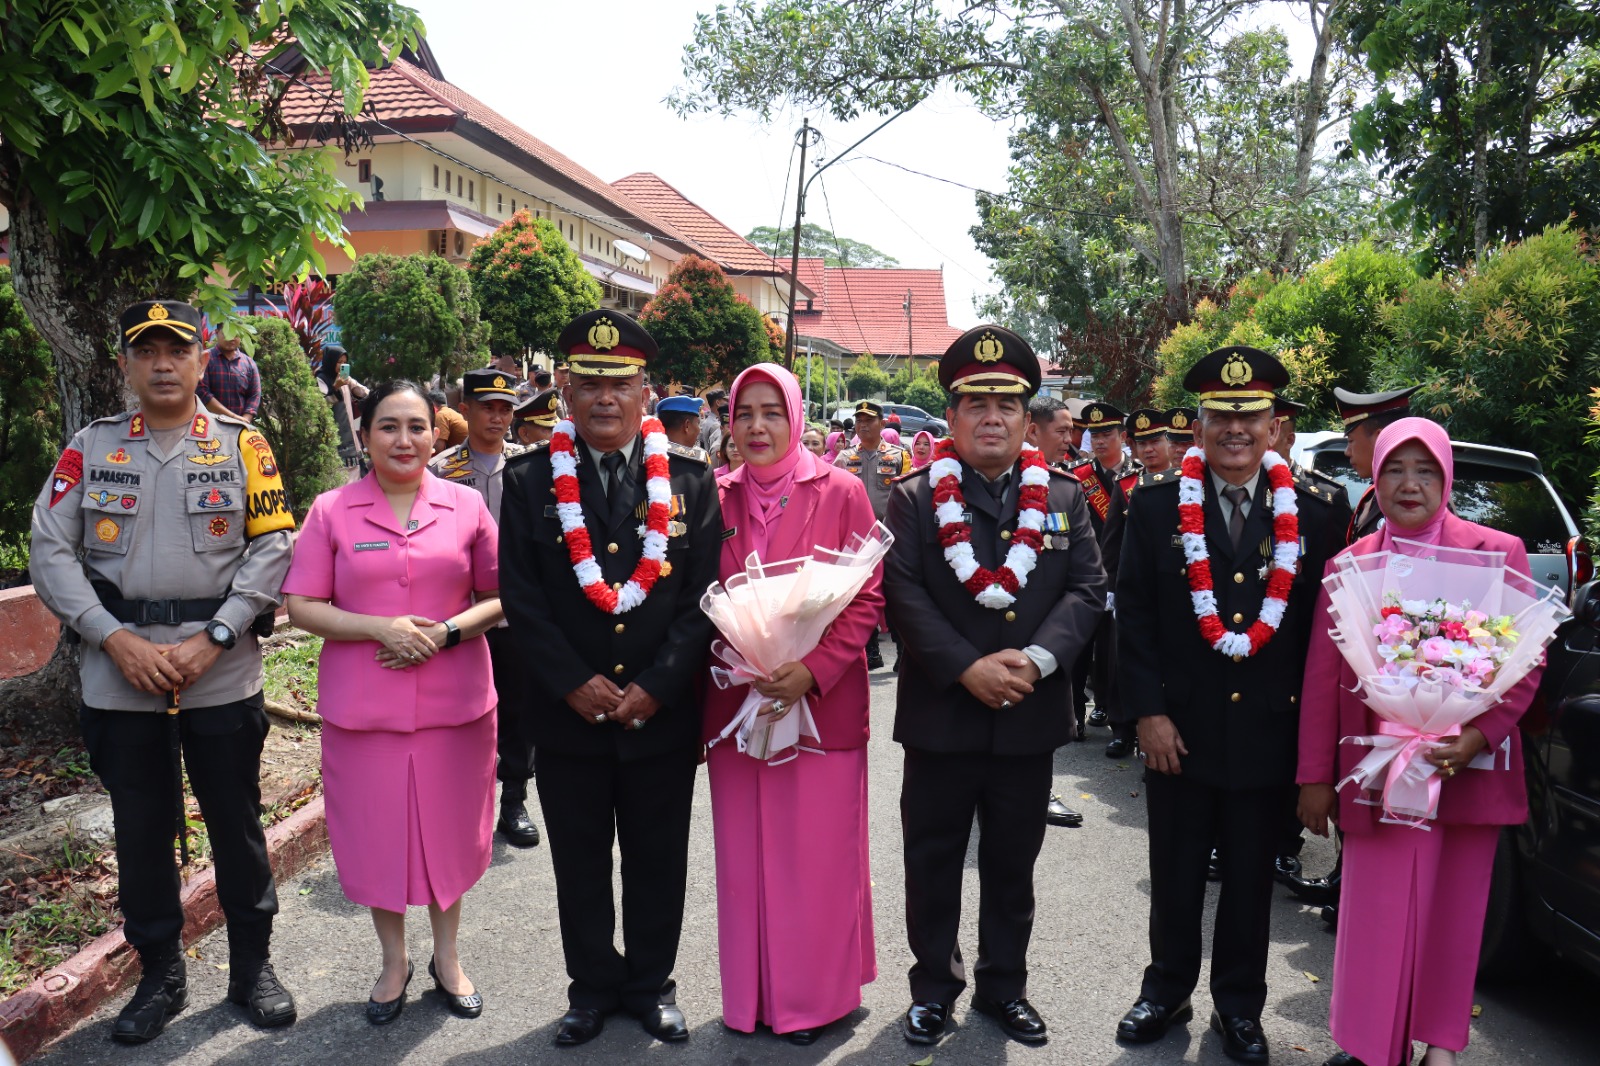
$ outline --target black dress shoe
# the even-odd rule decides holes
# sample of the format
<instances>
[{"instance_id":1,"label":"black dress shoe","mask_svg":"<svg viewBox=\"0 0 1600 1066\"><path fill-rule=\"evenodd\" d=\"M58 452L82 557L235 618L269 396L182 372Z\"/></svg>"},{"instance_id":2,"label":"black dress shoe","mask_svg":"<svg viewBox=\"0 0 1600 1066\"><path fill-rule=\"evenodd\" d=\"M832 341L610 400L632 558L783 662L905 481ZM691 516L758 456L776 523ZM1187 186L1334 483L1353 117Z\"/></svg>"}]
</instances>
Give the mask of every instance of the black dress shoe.
<instances>
[{"instance_id":1,"label":"black dress shoe","mask_svg":"<svg viewBox=\"0 0 1600 1066\"><path fill-rule=\"evenodd\" d=\"M1211 882L1220 882L1222 879L1219 851L1214 847L1211 851L1207 868L1207 880Z\"/></svg>"},{"instance_id":2,"label":"black dress shoe","mask_svg":"<svg viewBox=\"0 0 1600 1066\"><path fill-rule=\"evenodd\" d=\"M1108 725L1109 721L1107 713L1099 708L1096 708L1088 714L1087 718L1088 724L1099 727L1104 727Z\"/></svg>"},{"instance_id":3,"label":"black dress shoe","mask_svg":"<svg viewBox=\"0 0 1600 1066\"><path fill-rule=\"evenodd\" d=\"M642 1026L646 1032L656 1039L665 1042L679 1042L689 1039L689 1030L684 1014L675 1004L661 1004L645 1012L640 1018Z\"/></svg>"},{"instance_id":4,"label":"black dress shoe","mask_svg":"<svg viewBox=\"0 0 1600 1066\"><path fill-rule=\"evenodd\" d=\"M972 1001L973 1008L979 1012L997 1020L1008 1035L1019 1042L1037 1044L1047 1041L1047 1027L1042 1018L1025 997L1003 1002L998 1002L977 994Z\"/></svg>"},{"instance_id":5,"label":"black dress shoe","mask_svg":"<svg viewBox=\"0 0 1600 1066\"><path fill-rule=\"evenodd\" d=\"M1363 1062L1346 1051L1340 1050L1326 1060L1322 1066L1366 1066Z\"/></svg>"},{"instance_id":6,"label":"black dress shoe","mask_svg":"<svg viewBox=\"0 0 1600 1066\"><path fill-rule=\"evenodd\" d=\"M901 1023L904 1035L909 1042L927 1045L936 1044L944 1033L948 1023L949 1009L947 1005L931 1002L914 1002L901 1018Z\"/></svg>"},{"instance_id":7,"label":"black dress shoe","mask_svg":"<svg viewBox=\"0 0 1600 1066\"><path fill-rule=\"evenodd\" d=\"M1224 1054L1235 1061L1250 1064L1264 1064L1268 1062L1269 1052L1266 1038L1258 1020L1242 1016L1224 1018L1214 1010L1210 1019L1210 1027L1222 1037Z\"/></svg>"},{"instance_id":8,"label":"black dress shoe","mask_svg":"<svg viewBox=\"0 0 1600 1066\"><path fill-rule=\"evenodd\" d=\"M1047 808L1047 823L1054 825L1072 827L1082 826L1083 818L1082 814L1067 807L1057 794L1052 793Z\"/></svg>"},{"instance_id":9,"label":"black dress shoe","mask_svg":"<svg viewBox=\"0 0 1600 1066\"><path fill-rule=\"evenodd\" d=\"M555 1040L556 1046L577 1046L588 1042L600 1033L604 1025L604 1014L599 1009L574 1007L569 1009L560 1020Z\"/></svg>"},{"instance_id":10,"label":"black dress shoe","mask_svg":"<svg viewBox=\"0 0 1600 1066\"><path fill-rule=\"evenodd\" d=\"M1116 759L1128 758L1133 750L1133 744L1131 740L1119 736L1113 738L1107 745L1105 752L1106 757Z\"/></svg>"},{"instance_id":11,"label":"black dress shoe","mask_svg":"<svg viewBox=\"0 0 1600 1066\"><path fill-rule=\"evenodd\" d=\"M112 1034L115 1041L127 1044L140 1044L151 1040L162 1032L169 1020L188 1005L186 967L180 945L140 950L143 971L133 996L115 1020Z\"/></svg>"},{"instance_id":12,"label":"black dress shoe","mask_svg":"<svg viewBox=\"0 0 1600 1066\"><path fill-rule=\"evenodd\" d=\"M826 1026L817 1026L815 1027L791 1031L782 1035L790 1042L796 1045L805 1046L813 1044L820 1036Z\"/></svg>"},{"instance_id":13,"label":"black dress shoe","mask_svg":"<svg viewBox=\"0 0 1600 1066\"><path fill-rule=\"evenodd\" d=\"M436 969L434 959L430 958L428 969L435 985L435 989L445 1001L448 1008L452 1013L464 1018L476 1018L481 1015L483 1008L483 1000L481 994L475 991L466 995L459 995L448 990L442 983Z\"/></svg>"},{"instance_id":14,"label":"black dress shoe","mask_svg":"<svg viewBox=\"0 0 1600 1066\"><path fill-rule=\"evenodd\" d=\"M509 845L521 848L530 848L540 844L540 832L527 812L524 801L516 801L502 804L497 829Z\"/></svg>"},{"instance_id":15,"label":"black dress shoe","mask_svg":"<svg viewBox=\"0 0 1600 1066\"><path fill-rule=\"evenodd\" d=\"M1171 1008L1164 1007L1144 998L1140 998L1118 1023L1116 1038L1122 1042L1140 1044L1153 1042L1162 1038L1173 1025L1188 1021L1193 1015L1191 1002L1187 998L1178 1006Z\"/></svg>"},{"instance_id":16,"label":"black dress shoe","mask_svg":"<svg viewBox=\"0 0 1600 1066\"><path fill-rule=\"evenodd\" d=\"M369 998L366 1008L366 1017L371 1024L380 1026L392 1023L402 1013L408 988L414 972L414 964L408 962L407 978L398 997L390 1001L380 1002Z\"/></svg>"},{"instance_id":17,"label":"black dress shoe","mask_svg":"<svg viewBox=\"0 0 1600 1066\"><path fill-rule=\"evenodd\" d=\"M297 1019L297 1011L293 998L277 977L270 961L263 960L252 964L231 967L226 998L231 1002L245 1006L252 1023L261 1028L273 1028L291 1024Z\"/></svg>"},{"instance_id":18,"label":"black dress shoe","mask_svg":"<svg viewBox=\"0 0 1600 1066\"><path fill-rule=\"evenodd\" d=\"M1085 719L1079 717L1076 721L1076 730L1073 739L1076 742L1087 742L1087 728Z\"/></svg>"}]
</instances>

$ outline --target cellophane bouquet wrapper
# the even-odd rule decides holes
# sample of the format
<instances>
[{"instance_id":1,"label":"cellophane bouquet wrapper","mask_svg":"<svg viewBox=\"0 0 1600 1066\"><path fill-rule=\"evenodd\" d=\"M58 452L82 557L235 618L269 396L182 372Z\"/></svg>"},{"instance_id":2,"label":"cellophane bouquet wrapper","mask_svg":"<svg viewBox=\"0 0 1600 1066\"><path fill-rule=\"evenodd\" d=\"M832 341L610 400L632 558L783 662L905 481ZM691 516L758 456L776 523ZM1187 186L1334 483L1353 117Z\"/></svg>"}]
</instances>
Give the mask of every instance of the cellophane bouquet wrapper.
<instances>
[{"instance_id":1,"label":"cellophane bouquet wrapper","mask_svg":"<svg viewBox=\"0 0 1600 1066\"><path fill-rule=\"evenodd\" d=\"M713 682L720 688L749 684L749 690L737 713L711 746L732 738L740 752L777 766L804 751L821 755L821 740L807 700L803 696L782 718L759 713L771 703L753 687L753 680L769 680L774 670L788 662L799 661L816 648L833 621L859 593L888 552L894 538L880 521L864 535L856 533L843 551L815 547L809 556L766 564L752 552L743 571L710 586L699 604L722 635L711 647L720 664L712 667Z\"/></svg>"},{"instance_id":2,"label":"cellophane bouquet wrapper","mask_svg":"<svg viewBox=\"0 0 1600 1066\"><path fill-rule=\"evenodd\" d=\"M1374 749L1336 787L1357 786L1359 802L1381 807L1381 821L1425 829L1437 813L1441 777L1425 754L1460 735L1462 728L1499 702L1542 661L1543 651L1569 613L1557 592L1506 566L1505 553L1441 546L1393 538L1394 550L1335 559L1335 570L1324 579L1334 623L1333 640L1358 679L1357 693L1381 721L1378 735L1342 738L1346 742ZM1512 772L1510 740L1473 758L1467 772Z\"/></svg>"}]
</instances>

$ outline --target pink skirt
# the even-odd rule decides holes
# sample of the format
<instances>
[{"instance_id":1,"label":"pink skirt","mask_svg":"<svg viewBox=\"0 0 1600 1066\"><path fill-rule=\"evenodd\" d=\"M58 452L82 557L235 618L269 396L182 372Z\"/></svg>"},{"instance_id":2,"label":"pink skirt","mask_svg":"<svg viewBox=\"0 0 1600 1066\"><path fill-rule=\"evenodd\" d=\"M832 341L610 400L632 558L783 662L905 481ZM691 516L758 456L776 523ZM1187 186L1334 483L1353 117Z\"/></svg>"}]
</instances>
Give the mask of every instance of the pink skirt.
<instances>
[{"instance_id":1,"label":"pink skirt","mask_svg":"<svg viewBox=\"0 0 1600 1066\"><path fill-rule=\"evenodd\" d=\"M762 1021L779 1033L817 1027L840 1019L862 1004L861 987L876 978L868 855L865 748L829 751L825 755L803 754L776 768L737 752L732 743L713 747L708 760L716 849L719 949L724 1021L731 1028L749 1033Z\"/></svg>"},{"instance_id":2,"label":"pink skirt","mask_svg":"<svg viewBox=\"0 0 1600 1066\"><path fill-rule=\"evenodd\" d=\"M1338 1046L1370 1066L1390 1066L1407 1061L1414 1040L1456 1052L1467 1047L1475 978L1499 825L1434 824L1430 831L1379 823L1369 832L1349 833L1344 839L1343 870L1330 1014L1331 1034Z\"/></svg>"},{"instance_id":3,"label":"pink skirt","mask_svg":"<svg viewBox=\"0 0 1600 1066\"><path fill-rule=\"evenodd\" d=\"M323 784L329 841L343 891L356 904L402 913L408 905L452 906L485 872L491 859L496 748L496 715L489 713L463 725L419 730L410 733L347 730L324 722L322 737Z\"/></svg>"}]
</instances>

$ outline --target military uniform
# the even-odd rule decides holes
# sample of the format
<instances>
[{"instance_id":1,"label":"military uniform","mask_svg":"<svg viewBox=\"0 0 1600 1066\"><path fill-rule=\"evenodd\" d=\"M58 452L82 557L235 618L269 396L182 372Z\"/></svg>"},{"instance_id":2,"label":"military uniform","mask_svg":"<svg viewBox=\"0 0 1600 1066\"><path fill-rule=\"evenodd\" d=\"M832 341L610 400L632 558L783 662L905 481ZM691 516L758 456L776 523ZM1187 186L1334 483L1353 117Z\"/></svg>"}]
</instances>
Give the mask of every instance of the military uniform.
<instances>
[{"instance_id":1,"label":"military uniform","mask_svg":"<svg viewBox=\"0 0 1600 1066\"><path fill-rule=\"evenodd\" d=\"M712 623L699 608L700 595L716 579L723 527L715 480L708 463L673 445L667 452L671 500L665 563L642 604L615 615L598 609L580 586L558 511L551 446L540 445L510 462L506 474L501 531L501 591L514 641L524 661L541 663L531 675L536 777L552 856L571 1010L563 1020L556 1042L581 1043L598 1032L604 1015L620 1007L640 1016L655 1035L678 1030L652 1022L676 1013L672 978L685 900L691 803L700 745L700 712L695 692L711 637ZM580 437L574 444L580 500L594 565L613 590L627 582L642 558L648 502L642 436L620 453L625 465L610 497L599 460ZM641 371L656 345L640 327L622 316L598 310L579 317L564 330L559 341L575 379L590 373L628 376ZM598 674L624 690L633 683L660 702L660 710L641 728L582 719L564 699ZM622 952L614 948L613 840L620 842L623 881Z\"/></svg>"},{"instance_id":2,"label":"military uniform","mask_svg":"<svg viewBox=\"0 0 1600 1066\"><path fill-rule=\"evenodd\" d=\"M1174 466L1180 465L1184 453L1195 444L1193 433L1193 427L1198 417L1198 412L1193 408L1179 406L1164 411L1163 416L1167 424L1169 440L1176 446L1181 446L1182 450L1174 455Z\"/></svg>"},{"instance_id":3,"label":"military uniform","mask_svg":"<svg viewBox=\"0 0 1600 1066\"><path fill-rule=\"evenodd\" d=\"M1223 875L1212 945L1211 994L1224 1028L1245 1044L1256 1040L1264 1001L1273 855L1281 836L1281 813L1294 788L1300 683L1309 639L1315 625L1314 606L1325 563L1341 548L1349 511L1345 495L1296 479L1300 559L1280 628L1256 655L1233 659L1218 652L1200 635L1190 585L1191 568L1178 531L1180 477L1157 474L1144 479L1132 495L1116 598L1119 624L1143 637L1123 647L1120 673L1127 715L1170 717L1188 753L1180 756L1181 776L1146 770L1151 876L1150 962L1138 1002L1119 1025L1118 1038L1136 1043L1157 1039L1184 1009L1199 976L1207 862L1213 841L1220 843ZM1236 546L1211 470L1202 479L1205 535L1218 613L1227 630L1242 633L1261 613L1273 543L1272 495L1265 465L1258 471ZM1220 411L1270 411L1272 393L1287 382L1287 372L1269 354L1245 347L1216 351L1192 368L1184 385Z\"/></svg>"},{"instance_id":4,"label":"military uniform","mask_svg":"<svg viewBox=\"0 0 1600 1066\"><path fill-rule=\"evenodd\" d=\"M181 797L176 748L181 747L206 826L218 873L218 899L227 921L233 973L251 982L266 961L277 900L260 820L259 759L268 725L263 709L263 660L253 624L279 607L295 523L271 447L259 431L239 418L207 412L196 403L189 423L172 431L151 429L142 410L95 420L73 436L34 505L30 570L41 601L81 639L82 727L90 761L112 797L124 932L151 972L180 952L184 920L173 854ZM176 644L205 630L223 650L210 668L180 694L170 715L169 696L145 693L130 684L102 644L124 627L154 644ZM131 306L121 319L125 343L131 350L150 329L190 342L198 339L199 312L176 302L149 301ZM258 1024L292 1022L295 1011L285 992L286 1016ZM181 983L181 954L173 971Z\"/></svg>"},{"instance_id":5,"label":"military uniform","mask_svg":"<svg viewBox=\"0 0 1600 1066\"><path fill-rule=\"evenodd\" d=\"M1347 438L1359 427L1374 427L1394 421L1410 414L1410 398L1421 386L1410 386L1378 393L1360 394L1336 386L1333 391L1336 406ZM1383 521L1373 484L1368 486L1357 503L1346 536L1347 544L1378 531ZM1373 471L1370 480L1375 483L1376 477Z\"/></svg>"},{"instance_id":6,"label":"military uniform","mask_svg":"<svg viewBox=\"0 0 1600 1066\"><path fill-rule=\"evenodd\" d=\"M526 447L549 439L551 432L564 415L560 405L560 399L556 390L548 389L533 396L519 401L514 408L513 435L519 445Z\"/></svg>"},{"instance_id":7,"label":"military uniform","mask_svg":"<svg viewBox=\"0 0 1600 1066\"><path fill-rule=\"evenodd\" d=\"M930 1044L942 1034L950 1005L967 985L958 942L963 868L975 813L980 822L978 956L974 974L978 1009L1004 1017L1010 1034L1024 1040L1044 1039L1044 1025L1026 1004L1026 954L1034 913L1033 869L1044 835L1054 749L1072 736L1069 700L1070 670L1103 612L1105 581L1083 493L1075 480L1053 470L1048 478L1043 539L1036 565L1009 607L991 608L978 602L944 557L933 500L935 463L897 481L890 499L888 524L896 539L884 567L889 616L908 657L897 688L894 738L905 750L901 802L905 847L908 937L916 961L909 975L914 1006L903 1021L909 1040ZM1038 361L1022 337L996 326L983 326L957 340L940 363L941 383L954 394L993 392L1027 398L1039 385ZM979 566L999 567L1019 530L1021 463L993 483L961 463L962 516ZM1013 705L991 710L958 681L978 659L1006 649L1022 650L1044 672L1029 695Z\"/></svg>"}]
</instances>

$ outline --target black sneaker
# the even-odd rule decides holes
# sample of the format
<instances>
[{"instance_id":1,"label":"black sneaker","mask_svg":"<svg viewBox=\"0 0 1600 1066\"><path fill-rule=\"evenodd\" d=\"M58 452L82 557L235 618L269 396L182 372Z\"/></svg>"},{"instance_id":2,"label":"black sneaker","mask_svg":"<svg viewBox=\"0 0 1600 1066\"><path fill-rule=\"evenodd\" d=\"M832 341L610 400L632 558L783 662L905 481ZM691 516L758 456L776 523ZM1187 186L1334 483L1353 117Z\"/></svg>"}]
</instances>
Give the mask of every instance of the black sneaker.
<instances>
[{"instance_id":1,"label":"black sneaker","mask_svg":"<svg viewBox=\"0 0 1600 1066\"><path fill-rule=\"evenodd\" d=\"M143 973L132 998L114 1021L113 1039L124 1044L141 1044L152 1040L163 1031L169 1020L188 1005L186 969L180 948L140 951Z\"/></svg>"},{"instance_id":2,"label":"black sneaker","mask_svg":"<svg viewBox=\"0 0 1600 1066\"><path fill-rule=\"evenodd\" d=\"M245 1006L252 1023L261 1028L274 1028L291 1024L298 1018L294 999L277 978L270 960L252 964L244 964L237 968L230 966L227 1000Z\"/></svg>"}]
</instances>

